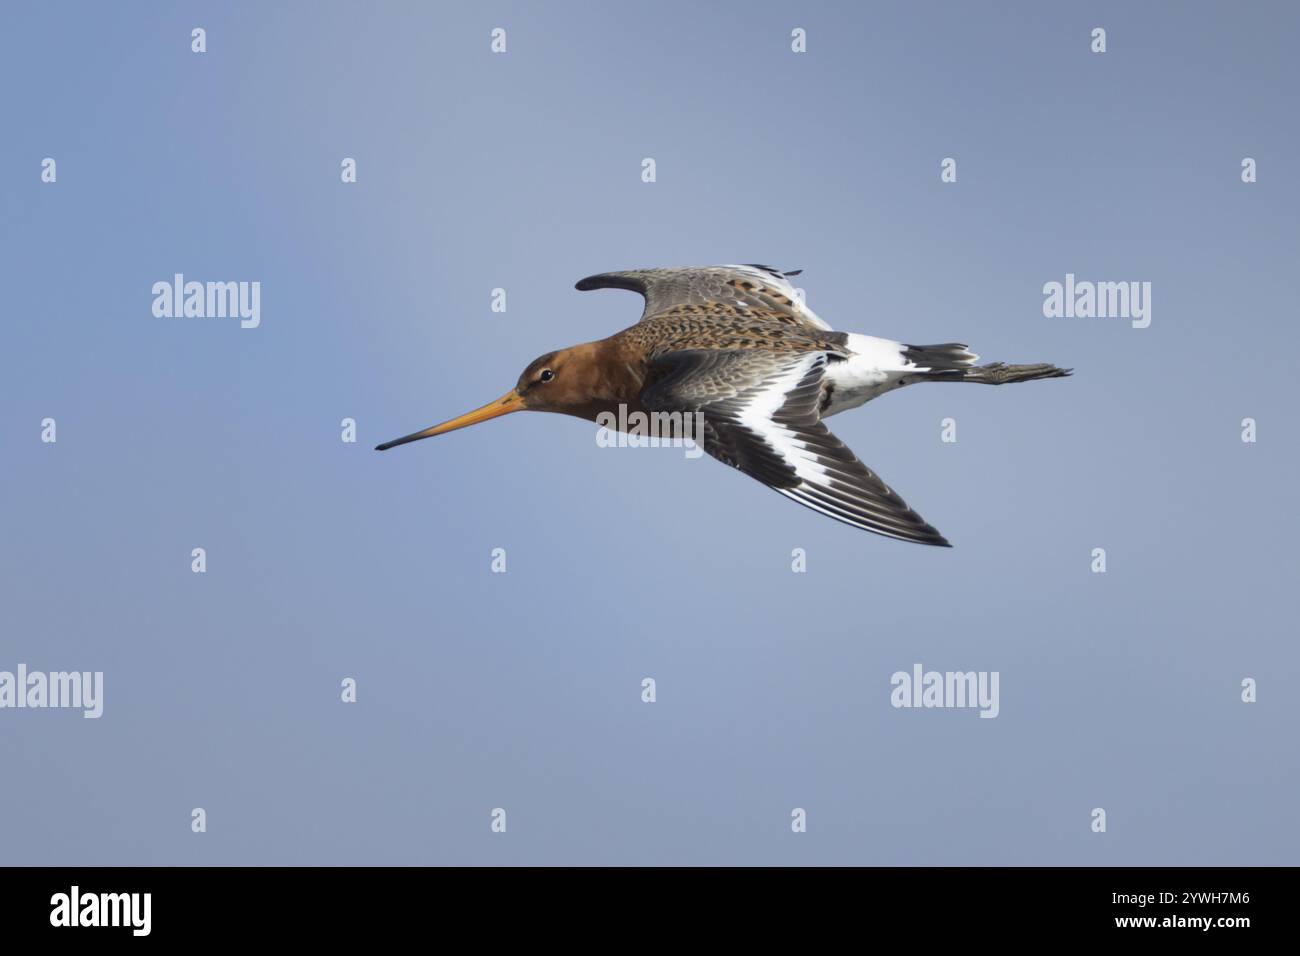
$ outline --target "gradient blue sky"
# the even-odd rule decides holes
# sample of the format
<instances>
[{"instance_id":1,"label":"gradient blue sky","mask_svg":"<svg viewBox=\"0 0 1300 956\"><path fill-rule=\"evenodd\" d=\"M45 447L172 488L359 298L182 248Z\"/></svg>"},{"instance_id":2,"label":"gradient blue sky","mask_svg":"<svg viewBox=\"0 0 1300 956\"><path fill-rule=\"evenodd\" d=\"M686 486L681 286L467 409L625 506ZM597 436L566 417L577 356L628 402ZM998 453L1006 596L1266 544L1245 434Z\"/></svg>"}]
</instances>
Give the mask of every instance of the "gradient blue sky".
<instances>
[{"instance_id":1,"label":"gradient blue sky","mask_svg":"<svg viewBox=\"0 0 1300 956\"><path fill-rule=\"evenodd\" d=\"M0 669L104 670L105 714L0 710L0 862L32 864L460 863L1271 864L1297 863L1296 422L1297 8L1286 3L910 4L43 3L9 7L0 36L0 252L6 287L0 378L4 484ZM809 303L836 327L915 342L967 341L987 359L1073 365L1075 378L998 389L927 384L834 419L834 430L956 546L945 552L867 535L800 508L714 461L667 450L597 448L593 425L526 414L380 455L370 447L497 397L535 355L630 325L641 303L628 292L575 293L575 279L612 268L738 261L802 268ZM889 677L913 665L1001 672L1001 715L892 709ZM153 317L151 285L178 272L199 280L261 280L262 326ZM1065 276L1153 283L1153 324L1043 317L1041 286ZM339 183L341 158L358 159L359 183ZM339 703L342 677L358 679L359 703ZM495 26L508 29L508 54L488 52ZM508 810L507 834L488 831L492 807ZM358 420L359 442L339 442L341 418ZM1259 183L1240 182L1242 157L1259 161ZM208 833L190 833L190 808L206 808ZM1108 53L1088 51L1094 26L1108 29ZM44 417L58 419L58 444L38 441ZM790 833L791 808L808 810L808 833ZM1091 808L1107 808L1108 833L1089 831ZM1259 681L1259 703L1239 701L1243 677ZM958 159L958 183L938 182L945 156ZM1259 420L1259 442L1239 441L1244 416ZM1090 573L1092 548L1108 549L1108 573ZM208 573L190 573L191 548L207 549ZM207 29L208 53L190 53L192 27ZM808 53L790 53L792 28L808 30ZM489 573L495 547L508 549L508 573ZM640 182L641 158L657 159L658 182ZM508 289L508 313L488 310L496 286ZM959 442L940 443L940 419L952 416ZM45 156L58 160L58 183L38 179ZM640 702L644 676L657 679L658 703ZM808 552L807 574L790 573L794 547Z\"/></svg>"}]
</instances>

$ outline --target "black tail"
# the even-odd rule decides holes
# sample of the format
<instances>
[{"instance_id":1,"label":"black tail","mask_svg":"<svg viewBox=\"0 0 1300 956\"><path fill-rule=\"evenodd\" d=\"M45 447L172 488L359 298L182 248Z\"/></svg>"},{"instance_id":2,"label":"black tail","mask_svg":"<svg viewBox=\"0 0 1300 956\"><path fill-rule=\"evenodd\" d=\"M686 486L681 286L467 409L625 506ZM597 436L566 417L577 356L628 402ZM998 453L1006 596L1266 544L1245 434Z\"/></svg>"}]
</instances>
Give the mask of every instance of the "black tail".
<instances>
[{"instance_id":1,"label":"black tail","mask_svg":"<svg viewBox=\"0 0 1300 956\"><path fill-rule=\"evenodd\" d=\"M904 345L903 358L927 373L924 377L942 381L962 381L996 385L1049 378L1070 376L1072 369L1063 369L1050 364L1009 365L999 362L981 366L973 365L980 357L969 350L968 346L958 343L946 343L935 345Z\"/></svg>"},{"instance_id":2,"label":"black tail","mask_svg":"<svg viewBox=\"0 0 1300 956\"><path fill-rule=\"evenodd\" d=\"M959 343L946 343L934 345L904 345L902 353L903 359L922 369L938 373L963 373L972 367L973 363L979 359L978 355L970 351L967 345ZM949 374L942 377L955 380L961 378L959 374Z\"/></svg>"}]
</instances>

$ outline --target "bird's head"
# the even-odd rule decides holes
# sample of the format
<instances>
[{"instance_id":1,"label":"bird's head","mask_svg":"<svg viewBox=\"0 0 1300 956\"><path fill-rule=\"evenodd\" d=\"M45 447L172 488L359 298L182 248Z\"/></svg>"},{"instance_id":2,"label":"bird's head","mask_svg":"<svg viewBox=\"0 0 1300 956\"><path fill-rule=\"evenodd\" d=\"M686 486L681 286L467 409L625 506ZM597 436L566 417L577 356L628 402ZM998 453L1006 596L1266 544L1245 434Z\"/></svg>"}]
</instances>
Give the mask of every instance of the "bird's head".
<instances>
[{"instance_id":1,"label":"bird's head","mask_svg":"<svg viewBox=\"0 0 1300 956\"><path fill-rule=\"evenodd\" d=\"M377 450L383 450L421 439L439 435L521 410L547 411L590 417L593 409L601 406L603 376L598 359L599 343L584 344L544 354L529 364L520 375L515 387L500 398L477 409L443 423L377 446Z\"/></svg>"}]
</instances>

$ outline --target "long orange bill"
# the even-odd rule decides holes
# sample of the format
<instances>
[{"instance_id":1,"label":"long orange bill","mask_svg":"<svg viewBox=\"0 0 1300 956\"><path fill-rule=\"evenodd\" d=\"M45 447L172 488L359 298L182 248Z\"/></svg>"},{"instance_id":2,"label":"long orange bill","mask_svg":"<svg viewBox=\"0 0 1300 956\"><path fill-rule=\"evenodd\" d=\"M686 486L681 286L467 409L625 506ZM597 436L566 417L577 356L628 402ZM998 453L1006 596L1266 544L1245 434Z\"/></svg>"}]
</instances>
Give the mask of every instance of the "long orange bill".
<instances>
[{"instance_id":1,"label":"long orange bill","mask_svg":"<svg viewBox=\"0 0 1300 956\"><path fill-rule=\"evenodd\" d=\"M521 397L517 391L513 389L499 399L480 408L443 423L409 435L376 446L376 450L382 451L400 445L452 431L520 410L524 408Z\"/></svg>"}]
</instances>

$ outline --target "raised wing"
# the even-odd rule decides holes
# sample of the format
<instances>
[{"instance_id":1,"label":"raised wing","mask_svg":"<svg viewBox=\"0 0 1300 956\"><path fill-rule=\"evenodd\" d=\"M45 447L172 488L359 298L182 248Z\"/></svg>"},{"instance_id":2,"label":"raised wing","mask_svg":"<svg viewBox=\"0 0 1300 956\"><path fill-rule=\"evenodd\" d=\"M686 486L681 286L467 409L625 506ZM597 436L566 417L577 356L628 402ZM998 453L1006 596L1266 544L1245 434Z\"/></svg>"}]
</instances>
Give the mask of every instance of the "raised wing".
<instances>
[{"instance_id":1,"label":"raised wing","mask_svg":"<svg viewBox=\"0 0 1300 956\"><path fill-rule=\"evenodd\" d=\"M646 299L642 320L662 314L682 306L705 307L715 304L768 311L778 315L785 315L816 329L831 330L829 326L804 304L788 277L799 274L799 270L785 273L763 265L725 265L721 266L649 269L607 273L591 276L578 282L575 287L581 291L604 288L619 288L638 292Z\"/></svg>"},{"instance_id":2,"label":"raised wing","mask_svg":"<svg viewBox=\"0 0 1300 956\"><path fill-rule=\"evenodd\" d=\"M704 424L703 447L706 452L809 508L853 526L892 538L945 547L950 545L820 422L821 381L830 357L824 352L781 354L750 350L688 350L666 353L651 365L654 381L642 394L642 402L652 411L703 413Z\"/></svg>"}]
</instances>

